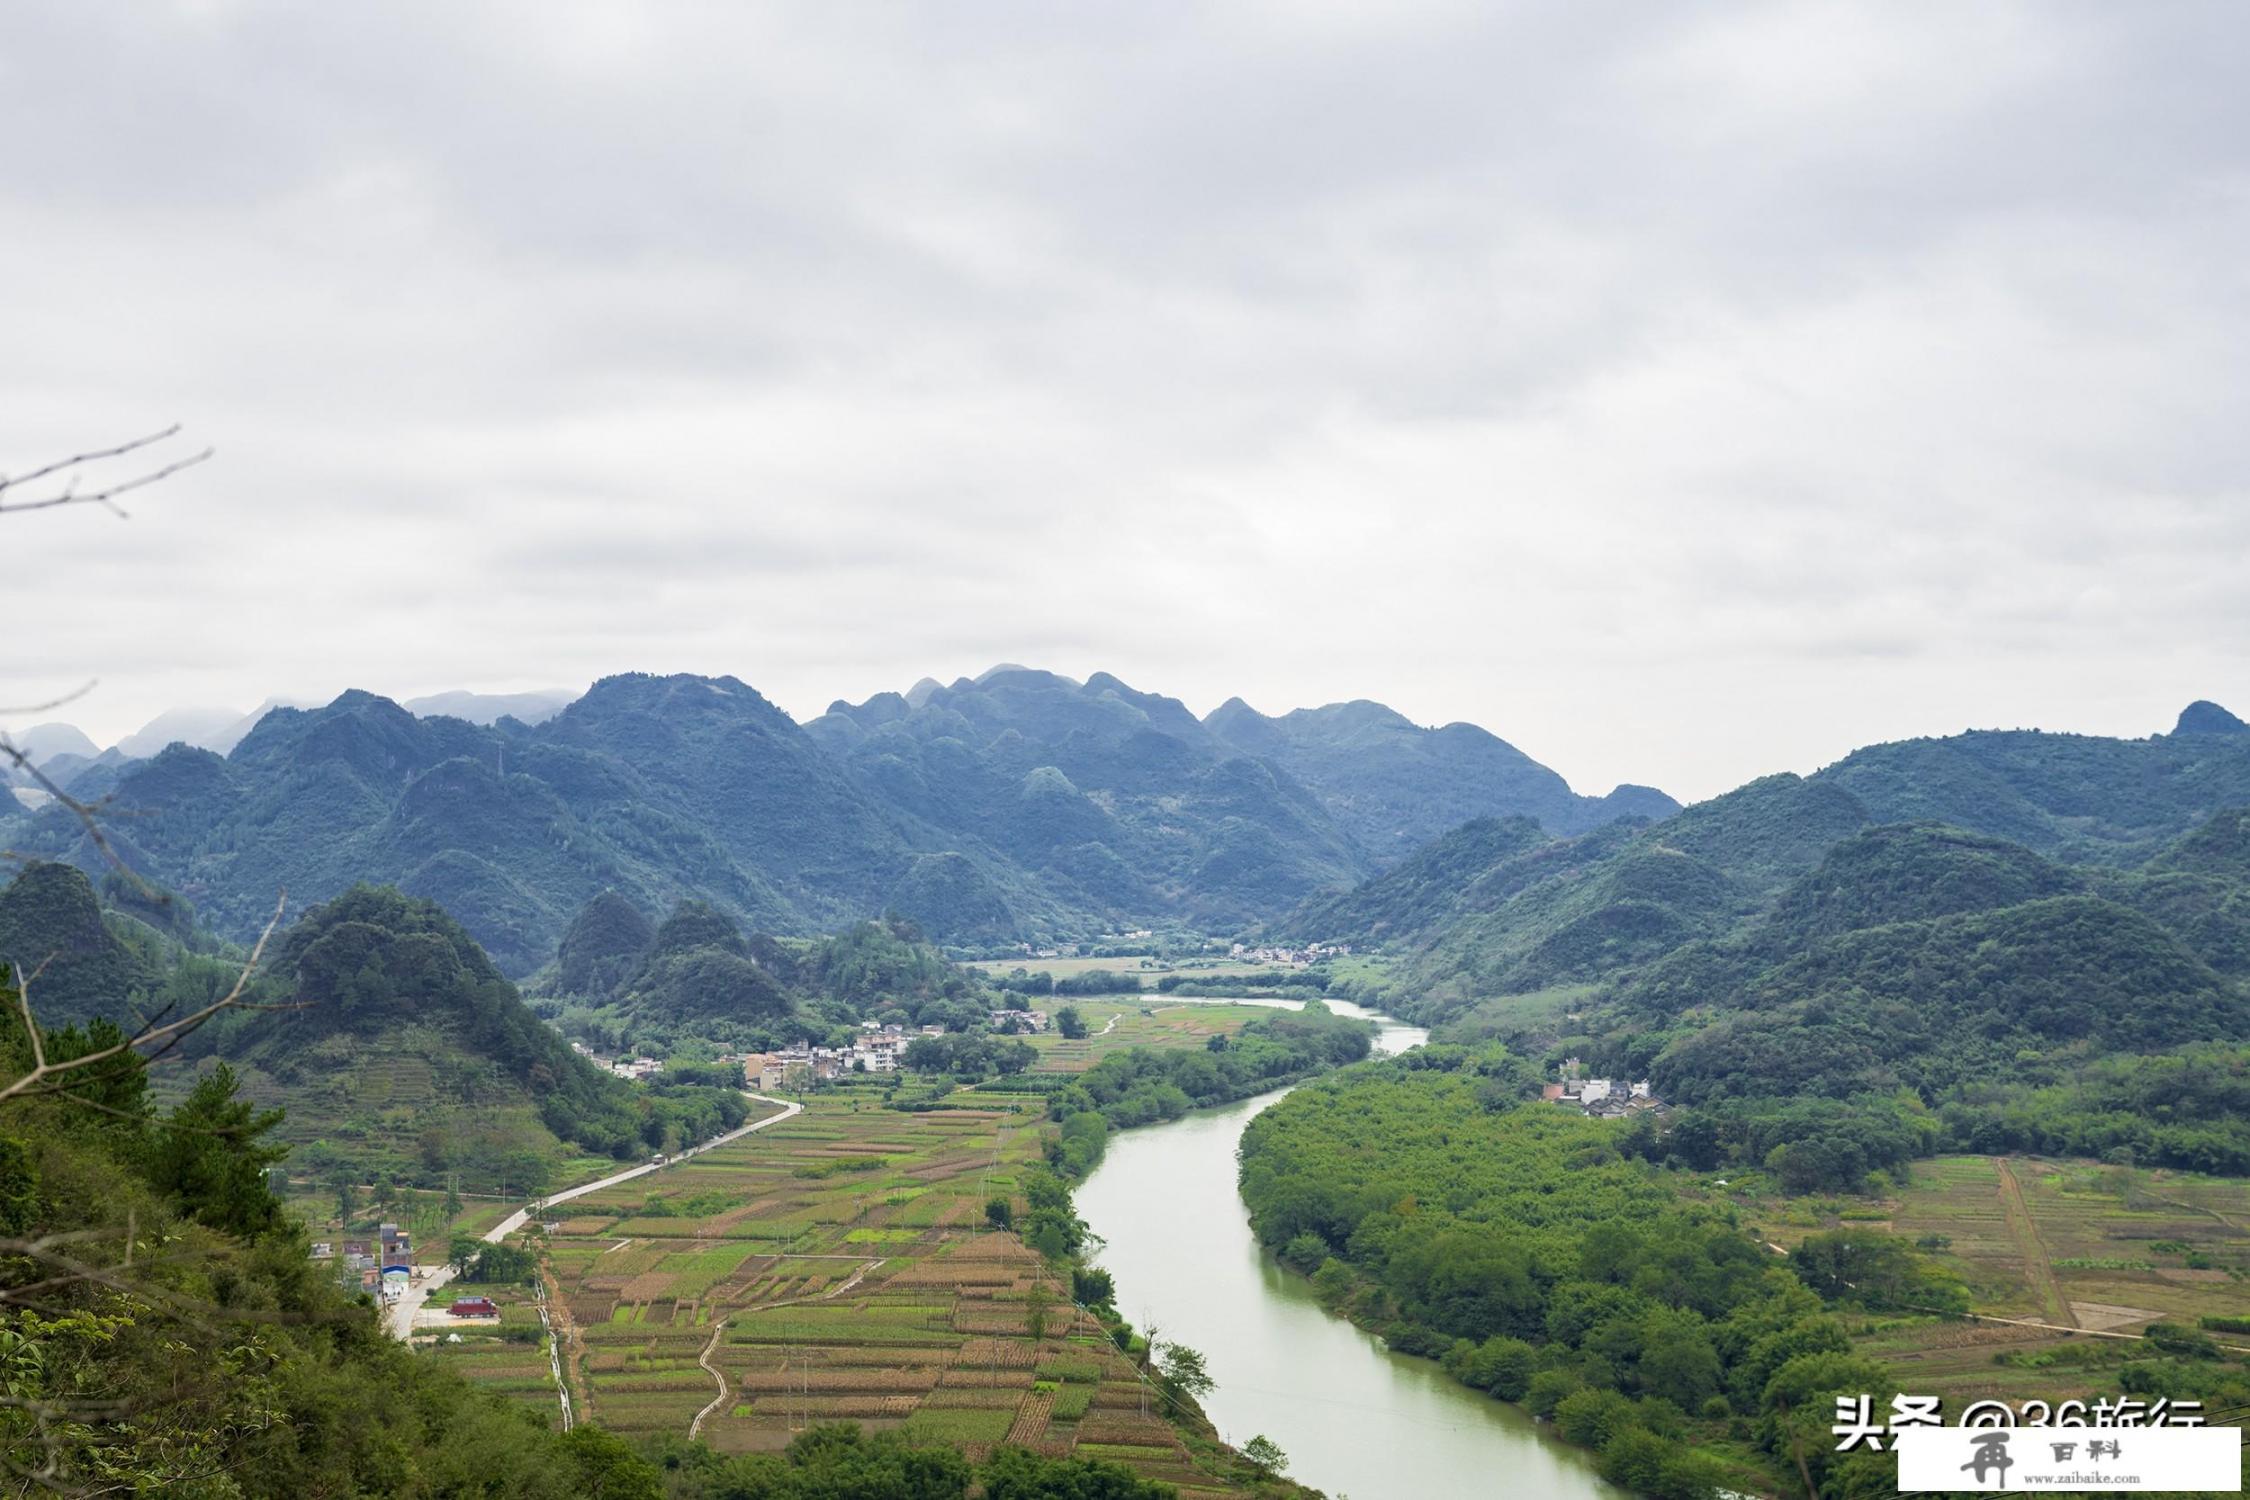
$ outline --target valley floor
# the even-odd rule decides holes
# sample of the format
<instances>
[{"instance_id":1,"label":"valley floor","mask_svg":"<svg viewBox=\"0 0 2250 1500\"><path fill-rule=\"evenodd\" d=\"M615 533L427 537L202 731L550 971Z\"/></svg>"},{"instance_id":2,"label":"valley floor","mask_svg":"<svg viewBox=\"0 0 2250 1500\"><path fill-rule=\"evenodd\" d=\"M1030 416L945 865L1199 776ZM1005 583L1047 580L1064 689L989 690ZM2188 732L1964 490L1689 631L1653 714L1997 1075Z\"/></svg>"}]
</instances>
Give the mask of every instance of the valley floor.
<instances>
[{"instance_id":1,"label":"valley floor","mask_svg":"<svg viewBox=\"0 0 2250 1500\"><path fill-rule=\"evenodd\" d=\"M981 1456L999 1443L1120 1461L1192 1498L1239 1494L1197 1442L1159 1414L1160 1396L1032 1250L986 1223L987 1200L1013 1195L1040 1154L1041 1100L1021 1095L956 1095L956 1107L918 1114L884 1109L871 1091L814 1095L802 1113L664 1170L597 1187L560 1208L547 1243L549 1302L576 1414L625 1435L692 1432L723 1451L776 1450L812 1424L848 1419L870 1429L895 1428ZM537 1388L531 1354L491 1347L465 1355L450 1345L444 1356L528 1399Z\"/></svg>"}]
</instances>

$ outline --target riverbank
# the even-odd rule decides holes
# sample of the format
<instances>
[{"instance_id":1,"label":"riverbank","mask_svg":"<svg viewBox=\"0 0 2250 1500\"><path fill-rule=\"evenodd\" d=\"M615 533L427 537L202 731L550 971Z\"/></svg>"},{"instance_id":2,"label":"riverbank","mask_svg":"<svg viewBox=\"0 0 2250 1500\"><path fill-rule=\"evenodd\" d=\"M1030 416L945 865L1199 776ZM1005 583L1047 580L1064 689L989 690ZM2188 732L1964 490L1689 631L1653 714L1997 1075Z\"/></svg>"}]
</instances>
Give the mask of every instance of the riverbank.
<instances>
[{"instance_id":1,"label":"riverbank","mask_svg":"<svg viewBox=\"0 0 2250 1500\"><path fill-rule=\"evenodd\" d=\"M1193 1344L1202 1352L1217 1386L1201 1403L1217 1431L1236 1448L1263 1434L1288 1454L1291 1478L1337 1497L1487 1500L1502 1474L1509 1492L1565 1500L1621 1500L1623 1493L1598 1478L1590 1454L1565 1444L1522 1412L1452 1381L1435 1363L1390 1352L1379 1339L1322 1309L1305 1280L1281 1269L1257 1246L1237 1191L1235 1148L1250 1120L1290 1092L1284 1088L1114 1137L1107 1159L1076 1190L1079 1214L1105 1242L1094 1259L1117 1280L1121 1312L1141 1327ZM1390 1056L1422 1044L1427 1032L1345 1002L1329 1001L1331 1009L1377 1023L1376 1051Z\"/></svg>"}]
</instances>

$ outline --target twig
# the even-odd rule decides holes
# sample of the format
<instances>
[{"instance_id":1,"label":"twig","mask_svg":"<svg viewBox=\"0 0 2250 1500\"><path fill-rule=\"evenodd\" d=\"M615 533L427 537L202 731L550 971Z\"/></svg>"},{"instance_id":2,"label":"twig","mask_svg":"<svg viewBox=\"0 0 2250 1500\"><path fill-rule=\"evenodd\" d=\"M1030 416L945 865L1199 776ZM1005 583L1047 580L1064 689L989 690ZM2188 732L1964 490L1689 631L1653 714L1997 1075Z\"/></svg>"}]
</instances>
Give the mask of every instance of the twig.
<instances>
[{"instance_id":1,"label":"twig","mask_svg":"<svg viewBox=\"0 0 2250 1500\"><path fill-rule=\"evenodd\" d=\"M98 490L82 491L77 488L81 470L93 464L135 453L176 436L183 429L176 423L162 431L106 449L94 450L58 460L17 476L0 475L0 513L41 510L73 505L98 505L122 519L129 514L115 503L117 497L160 481L211 458L215 450L208 448ZM59 476L63 478L62 490L28 500L8 501L8 491Z\"/></svg>"},{"instance_id":2,"label":"twig","mask_svg":"<svg viewBox=\"0 0 2250 1500\"><path fill-rule=\"evenodd\" d=\"M223 1010L238 1006L267 944L281 919L286 899L284 894L226 995L175 1021L156 1026L145 1026L119 1043L77 1057L50 1063L47 1059L25 985L19 983L16 996L21 1019L29 1032L34 1065L32 1070L0 1089L0 1104L26 1093L49 1078L103 1062L137 1048L155 1046L165 1049Z\"/></svg>"}]
</instances>

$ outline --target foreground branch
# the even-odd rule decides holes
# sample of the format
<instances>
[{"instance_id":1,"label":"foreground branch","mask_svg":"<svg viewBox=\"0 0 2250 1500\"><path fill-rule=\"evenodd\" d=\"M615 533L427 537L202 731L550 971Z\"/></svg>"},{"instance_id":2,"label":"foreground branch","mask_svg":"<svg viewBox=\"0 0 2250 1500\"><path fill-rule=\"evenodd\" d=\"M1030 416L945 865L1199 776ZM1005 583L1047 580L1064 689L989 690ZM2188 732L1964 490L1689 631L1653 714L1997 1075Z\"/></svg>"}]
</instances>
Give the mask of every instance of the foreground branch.
<instances>
[{"instance_id":1,"label":"foreground branch","mask_svg":"<svg viewBox=\"0 0 2250 1500\"><path fill-rule=\"evenodd\" d=\"M124 519L128 514L116 502L118 497L160 481L212 458L214 450L209 448L93 490L80 490L80 482L91 465L140 452L180 434L180 423L166 429L107 449L94 450L64 458L15 476L0 474L0 513L49 509L73 505L97 505ZM53 479L61 487L42 495L12 499L10 492Z\"/></svg>"}]
</instances>

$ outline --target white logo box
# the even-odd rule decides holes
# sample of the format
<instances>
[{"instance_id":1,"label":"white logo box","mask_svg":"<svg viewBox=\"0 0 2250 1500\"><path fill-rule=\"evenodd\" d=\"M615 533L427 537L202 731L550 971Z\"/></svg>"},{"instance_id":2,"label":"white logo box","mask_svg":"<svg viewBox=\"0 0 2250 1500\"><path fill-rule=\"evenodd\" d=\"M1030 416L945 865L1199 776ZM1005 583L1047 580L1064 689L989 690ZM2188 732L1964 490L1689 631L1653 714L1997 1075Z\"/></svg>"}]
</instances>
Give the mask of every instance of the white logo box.
<instances>
[{"instance_id":1,"label":"white logo box","mask_svg":"<svg viewBox=\"0 0 2250 1500\"><path fill-rule=\"evenodd\" d=\"M2242 1429L2233 1427L2069 1427L1920 1427L1898 1430L1893 1436L1900 1491L1999 1493L2025 1491L2059 1493L2127 1490L2144 1493L2175 1491L2240 1492Z\"/></svg>"}]
</instances>

